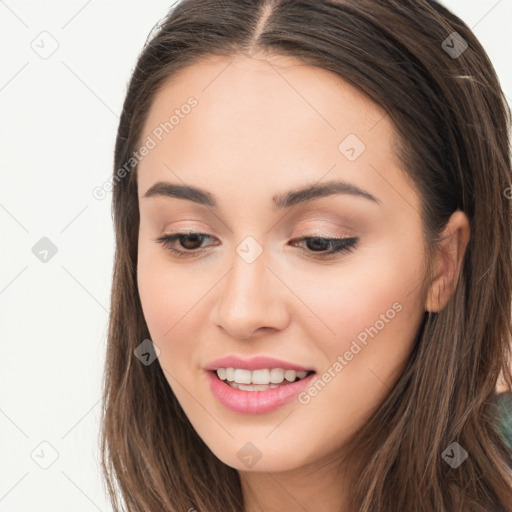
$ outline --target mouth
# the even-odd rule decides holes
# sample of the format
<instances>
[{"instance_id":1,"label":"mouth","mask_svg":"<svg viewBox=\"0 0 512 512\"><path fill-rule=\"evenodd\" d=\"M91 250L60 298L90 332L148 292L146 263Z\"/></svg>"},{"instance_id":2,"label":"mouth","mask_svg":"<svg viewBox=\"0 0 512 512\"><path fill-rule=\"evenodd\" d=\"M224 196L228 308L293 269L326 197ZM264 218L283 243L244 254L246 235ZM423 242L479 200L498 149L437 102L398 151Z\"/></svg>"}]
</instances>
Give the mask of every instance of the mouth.
<instances>
[{"instance_id":1,"label":"mouth","mask_svg":"<svg viewBox=\"0 0 512 512\"><path fill-rule=\"evenodd\" d=\"M306 387L312 385L316 372L305 368L290 369L274 368L259 368L252 370L230 367L226 368L213 366L206 370L207 380L213 396L225 407L235 413L248 414L261 414L271 412L292 402Z\"/></svg>"},{"instance_id":2,"label":"mouth","mask_svg":"<svg viewBox=\"0 0 512 512\"><path fill-rule=\"evenodd\" d=\"M285 370L281 368L275 368L251 370L234 368L219 368L215 370L206 370L217 378L232 388L247 391L257 392L276 388L286 386L304 379L314 374L313 370L307 371Z\"/></svg>"}]
</instances>

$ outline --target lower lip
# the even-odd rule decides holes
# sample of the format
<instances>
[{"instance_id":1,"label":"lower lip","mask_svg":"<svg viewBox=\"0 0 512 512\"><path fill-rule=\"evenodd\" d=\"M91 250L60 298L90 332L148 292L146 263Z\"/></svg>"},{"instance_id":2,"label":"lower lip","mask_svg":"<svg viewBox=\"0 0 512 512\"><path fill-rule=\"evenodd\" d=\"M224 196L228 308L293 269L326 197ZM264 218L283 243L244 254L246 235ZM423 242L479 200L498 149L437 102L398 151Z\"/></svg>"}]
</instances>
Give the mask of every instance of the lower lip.
<instances>
[{"instance_id":1,"label":"lower lip","mask_svg":"<svg viewBox=\"0 0 512 512\"><path fill-rule=\"evenodd\" d=\"M235 412L247 414L258 414L272 411L282 406L290 401L310 384L316 374L314 373L298 381L262 391L247 391L233 388L217 377L216 373L212 371L207 371L210 388L217 399L227 408Z\"/></svg>"}]
</instances>

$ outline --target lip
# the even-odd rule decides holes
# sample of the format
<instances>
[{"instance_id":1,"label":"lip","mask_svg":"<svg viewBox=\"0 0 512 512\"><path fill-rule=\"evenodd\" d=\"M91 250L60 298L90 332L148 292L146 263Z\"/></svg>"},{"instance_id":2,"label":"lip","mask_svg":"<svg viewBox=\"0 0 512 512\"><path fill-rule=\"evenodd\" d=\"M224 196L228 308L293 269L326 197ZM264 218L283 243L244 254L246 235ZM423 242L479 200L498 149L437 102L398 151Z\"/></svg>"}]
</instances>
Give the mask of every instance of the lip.
<instances>
[{"instance_id":1,"label":"lip","mask_svg":"<svg viewBox=\"0 0 512 512\"><path fill-rule=\"evenodd\" d=\"M259 414L272 411L288 403L302 391L311 384L312 380L316 377L316 372L298 381L263 391L247 391L233 388L220 379L219 379L214 370L208 370L206 372L210 388L213 394L219 401L224 406L234 412L245 414Z\"/></svg>"},{"instance_id":2,"label":"lip","mask_svg":"<svg viewBox=\"0 0 512 512\"><path fill-rule=\"evenodd\" d=\"M312 368L307 368L297 364L265 356L259 356L246 359L232 355L233 356L228 356L212 361L205 366L204 369L216 371L219 368L234 368L250 370L280 368L284 370L309 371L316 371Z\"/></svg>"}]
</instances>

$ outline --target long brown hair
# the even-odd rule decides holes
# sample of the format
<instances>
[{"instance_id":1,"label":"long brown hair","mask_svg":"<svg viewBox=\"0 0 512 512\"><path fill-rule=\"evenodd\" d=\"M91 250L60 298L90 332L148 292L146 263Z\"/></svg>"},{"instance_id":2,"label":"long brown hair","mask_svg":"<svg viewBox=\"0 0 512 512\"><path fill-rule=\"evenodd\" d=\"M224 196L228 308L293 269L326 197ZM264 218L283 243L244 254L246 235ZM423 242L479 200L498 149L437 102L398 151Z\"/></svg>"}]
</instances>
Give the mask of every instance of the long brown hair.
<instances>
[{"instance_id":1,"label":"long brown hair","mask_svg":"<svg viewBox=\"0 0 512 512\"><path fill-rule=\"evenodd\" d=\"M357 434L353 443L360 449L348 503L350 512L443 511L475 511L512 512L512 457L496 424L495 390L500 371L507 385L511 387L512 210L510 196L512 176L509 142L511 115L492 64L478 40L466 24L434 0L182 0L169 13L144 46L132 73L118 129L113 179L113 213L116 241L101 428L102 467L113 509L137 512L188 511L243 511L243 502L238 472L216 458L195 431L175 397L158 364L144 365L134 357L134 349L150 336L142 312L137 285L137 243L139 224L136 166L133 159L151 102L164 82L181 70L210 55L230 57L261 51L295 57L305 63L331 71L356 86L387 111L399 137L403 171L415 182L422 199L421 215L427 252L434 255L441 231L454 210L463 210L470 220L471 236L454 294L443 310L425 316L403 375L368 423ZM443 459L442 453L455 441L470 455L456 470Z\"/></svg>"}]
</instances>

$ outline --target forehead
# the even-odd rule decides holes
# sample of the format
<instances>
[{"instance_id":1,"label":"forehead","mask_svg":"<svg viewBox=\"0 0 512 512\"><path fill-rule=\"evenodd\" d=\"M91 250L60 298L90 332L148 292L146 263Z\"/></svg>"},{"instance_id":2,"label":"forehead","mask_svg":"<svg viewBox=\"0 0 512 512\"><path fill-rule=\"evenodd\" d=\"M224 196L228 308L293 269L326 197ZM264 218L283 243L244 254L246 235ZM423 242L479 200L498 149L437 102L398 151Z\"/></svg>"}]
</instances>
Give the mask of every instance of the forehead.
<instances>
[{"instance_id":1,"label":"forehead","mask_svg":"<svg viewBox=\"0 0 512 512\"><path fill-rule=\"evenodd\" d=\"M151 137L156 144L140 163L137 174L140 196L154 181L179 177L188 183L198 183L214 191L231 190L235 181L254 191L259 190L272 183L272 190L288 189L292 178L294 184L319 180L324 176L349 179L363 186L376 177L374 166L398 169L399 163L394 154L396 137L391 120L384 109L371 100L366 94L332 72L305 64L291 57L257 54L251 58L245 56L227 57L210 56L180 71L165 82L154 98L145 123L141 140ZM191 97L195 106L189 107Z\"/></svg>"},{"instance_id":2,"label":"forehead","mask_svg":"<svg viewBox=\"0 0 512 512\"><path fill-rule=\"evenodd\" d=\"M281 135L291 137L299 135L321 133L326 136L329 130L338 137L348 130L358 132L361 138L370 139L369 133L378 123L392 132L391 125L384 109L375 103L362 91L332 72L305 64L294 58L286 56L258 54L250 59L242 55L230 57L209 56L181 70L166 81L154 98L145 125L145 131L149 131L163 121L168 120L173 111L184 105L191 96L198 100L198 108L194 108L194 113L200 112L186 125L193 124L195 119L204 128L214 125L225 134L251 133L265 125L267 129L258 133L262 137L269 133L274 135L278 128L283 128ZM290 121L303 121L298 126ZM177 126L173 130L174 134L179 131ZM235 121L243 121L235 126Z\"/></svg>"}]
</instances>

